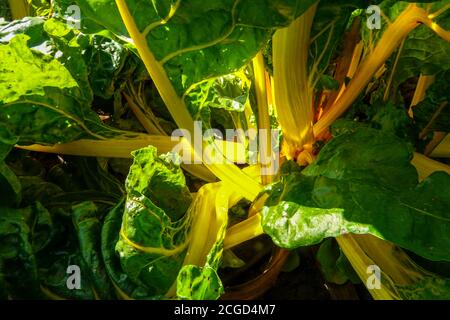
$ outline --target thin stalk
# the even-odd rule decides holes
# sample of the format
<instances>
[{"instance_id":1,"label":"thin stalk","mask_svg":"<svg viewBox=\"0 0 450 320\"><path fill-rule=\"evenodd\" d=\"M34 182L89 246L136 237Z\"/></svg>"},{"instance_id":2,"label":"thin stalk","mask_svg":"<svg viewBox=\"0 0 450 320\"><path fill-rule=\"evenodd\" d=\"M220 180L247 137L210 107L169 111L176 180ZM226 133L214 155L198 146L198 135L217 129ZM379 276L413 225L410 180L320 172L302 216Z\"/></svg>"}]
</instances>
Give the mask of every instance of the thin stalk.
<instances>
[{"instance_id":1,"label":"thin stalk","mask_svg":"<svg viewBox=\"0 0 450 320\"><path fill-rule=\"evenodd\" d=\"M427 144L423 153L424 155L429 156L431 155L432 157L436 158L436 154L434 152L437 147L441 144L446 137L448 133L436 131L434 132L433 133L433 137L429 143Z\"/></svg>"},{"instance_id":2,"label":"thin stalk","mask_svg":"<svg viewBox=\"0 0 450 320\"><path fill-rule=\"evenodd\" d=\"M319 112L326 110L331 107L345 89L346 85L345 82L346 78L352 78L360 61L363 49L363 44L361 40L360 32L361 24L360 19L355 19L354 23L349 31L345 36L343 41L344 45L342 52L337 62L334 77L340 84L340 89L336 91L326 92L325 102L326 104ZM320 113L317 118L320 119Z\"/></svg>"},{"instance_id":3,"label":"thin stalk","mask_svg":"<svg viewBox=\"0 0 450 320\"><path fill-rule=\"evenodd\" d=\"M273 155L270 153L271 149L271 128L269 111L268 100L268 94L266 86L266 73L264 63L264 59L261 52L254 58L253 62L255 79L256 95L258 107L258 123L259 135L264 134L262 141L260 139L260 161L263 168L268 166ZM264 174L262 177L262 183L265 185L272 183L273 176Z\"/></svg>"},{"instance_id":4,"label":"thin stalk","mask_svg":"<svg viewBox=\"0 0 450 320\"><path fill-rule=\"evenodd\" d=\"M148 109L143 110L143 108L137 105L132 97L125 93L124 95L127 101L130 108L135 115L139 121L149 134L153 135L157 135L168 136L161 127L156 121L156 119L152 112L147 110ZM205 166L201 165L196 165L182 164L183 169L184 169L192 175L201 179L208 182L214 182L216 178ZM139 104L144 104L144 102L136 96L136 93L131 84L129 87Z\"/></svg>"},{"instance_id":5,"label":"thin stalk","mask_svg":"<svg viewBox=\"0 0 450 320\"><path fill-rule=\"evenodd\" d=\"M163 135L165 134L163 130L147 117L143 110L136 104L132 97L125 93L124 92L124 96L127 101L129 107L140 123L149 134L156 135Z\"/></svg>"},{"instance_id":6,"label":"thin stalk","mask_svg":"<svg viewBox=\"0 0 450 320\"><path fill-rule=\"evenodd\" d=\"M438 17L446 11L450 9L450 4L448 4L444 6L437 11L433 13L428 16L430 19L434 19Z\"/></svg>"},{"instance_id":7,"label":"thin stalk","mask_svg":"<svg viewBox=\"0 0 450 320\"><path fill-rule=\"evenodd\" d=\"M393 80L396 73L399 61L402 53L406 38L402 40L402 42L399 49L398 50L394 64L391 70L391 71L386 87L383 99L384 102L387 102L390 96L392 89Z\"/></svg>"}]
</instances>

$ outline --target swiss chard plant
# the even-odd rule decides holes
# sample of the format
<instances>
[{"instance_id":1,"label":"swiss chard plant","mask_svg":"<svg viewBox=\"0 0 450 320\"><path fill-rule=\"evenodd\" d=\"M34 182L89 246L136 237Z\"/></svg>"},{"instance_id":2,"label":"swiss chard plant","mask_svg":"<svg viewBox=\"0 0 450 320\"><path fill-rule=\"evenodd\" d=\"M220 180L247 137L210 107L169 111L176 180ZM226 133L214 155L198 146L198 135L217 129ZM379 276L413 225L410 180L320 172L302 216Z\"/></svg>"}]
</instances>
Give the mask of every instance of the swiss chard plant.
<instances>
[{"instance_id":1,"label":"swiss chard plant","mask_svg":"<svg viewBox=\"0 0 450 320\"><path fill-rule=\"evenodd\" d=\"M374 299L450 299L450 103L450 1L212 0L12 0L0 7L0 230L0 297L4 299L245 299L262 297L274 284L281 272L291 275L301 272L305 250L315 257L314 269L321 281L342 286L365 286Z\"/></svg>"}]
</instances>

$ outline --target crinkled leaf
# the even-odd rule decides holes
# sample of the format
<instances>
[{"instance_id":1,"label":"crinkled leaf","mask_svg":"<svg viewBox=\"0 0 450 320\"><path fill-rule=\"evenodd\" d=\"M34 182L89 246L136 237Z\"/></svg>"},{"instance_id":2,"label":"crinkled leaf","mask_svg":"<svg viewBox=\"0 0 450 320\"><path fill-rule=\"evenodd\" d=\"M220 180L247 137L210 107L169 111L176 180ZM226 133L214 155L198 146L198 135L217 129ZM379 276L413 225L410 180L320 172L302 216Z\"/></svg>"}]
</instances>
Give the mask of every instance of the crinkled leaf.
<instances>
[{"instance_id":1,"label":"crinkled leaf","mask_svg":"<svg viewBox=\"0 0 450 320\"><path fill-rule=\"evenodd\" d=\"M4 207L0 208L1 213L0 218L0 272L4 278L6 290L11 298L28 299L38 299L42 297L40 289L40 283L34 249L38 250L45 244L41 241L48 241L48 234L46 238L43 233L42 235L40 226L46 225L44 216L48 217L48 213L40 204L34 206L21 209L15 209ZM33 224L30 222L37 222L36 229L32 228ZM33 221L33 217L37 217L37 220Z\"/></svg>"},{"instance_id":2,"label":"crinkled leaf","mask_svg":"<svg viewBox=\"0 0 450 320\"><path fill-rule=\"evenodd\" d=\"M190 265L182 268L177 279L177 295L180 299L197 300L217 300L221 295L224 292L222 283L218 275L216 270L208 265L201 267Z\"/></svg>"},{"instance_id":3,"label":"crinkled leaf","mask_svg":"<svg viewBox=\"0 0 450 320\"><path fill-rule=\"evenodd\" d=\"M20 144L28 144L33 143L50 144L67 142L82 138L88 138L99 139L101 135L112 136L117 134L102 124L99 118L85 103L80 93L80 89L68 70L59 61L32 51L27 46L27 36L19 35L11 40L8 45L0 45L0 67L2 71L0 75L0 114L1 132L5 132L11 137L17 137Z\"/></svg>"},{"instance_id":4,"label":"crinkled leaf","mask_svg":"<svg viewBox=\"0 0 450 320\"><path fill-rule=\"evenodd\" d=\"M445 41L433 32L429 27L422 25L411 32L404 44L398 65L394 80L397 85L410 78L418 76L422 73L426 75L433 75L441 71L450 69L450 61L448 58L450 54L450 43ZM446 30L450 30L450 11L448 9L433 21ZM431 5L429 13L435 12L445 6L450 4L449 0L437 1Z\"/></svg>"},{"instance_id":5,"label":"crinkled leaf","mask_svg":"<svg viewBox=\"0 0 450 320\"><path fill-rule=\"evenodd\" d=\"M252 1L219 0L209 1L187 0L178 2L171 0L154 2L150 5L145 0L126 2L139 30L146 34L147 45L155 57L163 66L178 95L182 97L206 79L210 79L226 75L238 70L248 63L270 37L274 29L286 26L311 6L315 1L282 0L270 1L264 0L256 2ZM117 8L113 2L108 0L77 0L83 15L102 24L109 29L121 36L128 36ZM201 106L190 106L191 111L199 110Z\"/></svg>"},{"instance_id":6,"label":"crinkled leaf","mask_svg":"<svg viewBox=\"0 0 450 320\"><path fill-rule=\"evenodd\" d=\"M92 86L96 95L110 95L114 87L115 76L122 66L127 51L115 41L98 36L87 37L72 30L64 23L55 19L27 18L10 23L0 29L0 67L2 71L0 78L0 129L1 139L18 139L20 144L45 144L64 143L83 138L102 139L118 136L127 137L132 134L113 129L104 125L96 113L92 111L93 95ZM102 74L103 80L99 79Z\"/></svg>"},{"instance_id":7,"label":"crinkled leaf","mask_svg":"<svg viewBox=\"0 0 450 320\"><path fill-rule=\"evenodd\" d=\"M450 207L450 176L443 172L437 172L418 185L417 173L410 163L412 152L405 143L393 135L369 128L359 128L354 132L341 135L337 137L324 147L315 163L299 173L294 173L268 188L269 197L262 212L264 229L279 246L291 248L319 243L325 238L349 233L362 234L370 234L388 240L431 260L449 260L449 240L450 220L448 208Z\"/></svg>"},{"instance_id":8,"label":"crinkled leaf","mask_svg":"<svg viewBox=\"0 0 450 320\"><path fill-rule=\"evenodd\" d=\"M153 203L164 211L169 217L175 221L182 217L187 210L192 200L192 197L186 183L184 175L179 165L172 161L170 157L158 156L156 148L149 147L133 152L134 162L131 167L126 182L126 188L128 193L137 192L145 196Z\"/></svg>"},{"instance_id":9,"label":"crinkled leaf","mask_svg":"<svg viewBox=\"0 0 450 320\"><path fill-rule=\"evenodd\" d=\"M218 123L216 116L211 117L211 113L216 109L221 109L228 115L233 115L244 111L245 107L249 100L250 81L242 71L238 73L231 74L207 81L202 83L197 86L187 94L185 100L189 110L194 120L203 121L207 124L214 120ZM235 124L231 126L222 126L225 128L234 128Z\"/></svg>"},{"instance_id":10,"label":"crinkled leaf","mask_svg":"<svg viewBox=\"0 0 450 320\"><path fill-rule=\"evenodd\" d=\"M127 299L131 298L138 299L148 299L153 298L154 291L144 284L139 282L134 282L122 269L120 258L116 251L116 245L119 239L119 233L122 223L125 201L121 201L117 206L112 209L106 217L103 223L101 241L103 259L104 261L106 270L118 294L118 298Z\"/></svg>"},{"instance_id":11,"label":"crinkled leaf","mask_svg":"<svg viewBox=\"0 0 450 320\"><path fill-rule=\"evenodd\" d=\"M99 216L98 209L94 203L90 202L84 202L73 207L73 221L78 237L81 254L89 272L89 276L98 297L102 299L111 299L114 297L113 292L113 288L105 269L101 252L101 231L102 225Z\"/></svg>"},{"instance_id":12,"label":"crinkled leaf","mask_svg":"<svg viewBox=\"0 0 450 320\"><path fill-rule=\"evenodd\" d=\"M133 282L146 288L151 296L161 296L167 293L175 281L184 260L189 239L189 229L192 218L190 214L185 214L192 200L180 167L163 156L157 157L155 147L149 147L134 152L134 162L130 169L126 184L127 196L119 239L116 246L122 269Z\"/></svg>"}]
</instances>

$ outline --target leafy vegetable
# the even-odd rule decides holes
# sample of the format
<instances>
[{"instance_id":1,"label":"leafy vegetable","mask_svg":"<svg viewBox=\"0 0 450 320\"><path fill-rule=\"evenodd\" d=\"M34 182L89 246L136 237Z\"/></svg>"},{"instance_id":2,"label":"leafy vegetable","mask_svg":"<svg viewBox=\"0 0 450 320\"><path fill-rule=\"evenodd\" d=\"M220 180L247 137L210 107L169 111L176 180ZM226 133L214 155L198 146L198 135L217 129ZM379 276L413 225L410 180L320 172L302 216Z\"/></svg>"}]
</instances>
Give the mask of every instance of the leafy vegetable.
<instances>
[{"instance_id":1,"label":"leafy vegetable","mask_svg":"<svg viewBox=\"0 0 450 320\"><path fill-rule=\"evenodd\" d=\"M74 0L20 0L0 7L0 66L0 297L4 299L249 299L263 296L274 284L281 270L287 278L307 271L335 298L342 284L352 295L361 295L364 284L374 299L419 299L448 298L450 171L448 164L448 87L449 1L385 1L214 0L210 1L184 0ZM381 29L370 29L370 10L364 13L369 5L379 5ZM367 274L375 266L380 266L381 278L378 290L372 290ZM80 16L69 15L80 8Z\"/></svg>"},{"instance_id":2,"label":"leafy vegetable","mask_svg":"<svg viewBox=\"0 0 450 320\"><path fill-rule=\"evenodd\" d=\"M322 150L316 162L300 173L292 174L271 188L269 197L262 212L264 231L271 235L276 243L287 248L316 244L326 237L336 237L346 233L371 234L398 244L431 260L449 260L446 241L449 228L445 208L449 205L446 191L439 196L435 193L437 189L444 191L450 177L445 173L436 173L417 186L417 175L413 166L409 164L412 154L398 139L393 136L371 129L360 129L352 133L338 136ZM431 225L433 232L425 238L417 239L414 234L426 234ZM398 221L393 225L392 220Z\"/></svg>"}]
</instances>

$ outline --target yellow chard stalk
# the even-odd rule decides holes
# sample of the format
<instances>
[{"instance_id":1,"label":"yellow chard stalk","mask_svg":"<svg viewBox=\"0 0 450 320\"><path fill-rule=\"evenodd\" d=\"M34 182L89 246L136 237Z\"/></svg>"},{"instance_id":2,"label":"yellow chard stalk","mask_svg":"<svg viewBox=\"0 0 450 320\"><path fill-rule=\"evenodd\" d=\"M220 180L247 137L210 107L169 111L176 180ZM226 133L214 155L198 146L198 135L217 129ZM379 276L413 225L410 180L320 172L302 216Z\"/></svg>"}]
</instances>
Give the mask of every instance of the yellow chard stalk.
<instances>
[{"instance_id":1,"label":"yellow chard stalk","mask_svg":"<svg viewBox=\"0 0 450 320\"><path fill-rule=\"evenodd\" d=\"M273 38L274 98L274 102L278 117L288 149L284 153L290 158L295 158L299 151L303 151L305 145L312 144L314 140L313 129L314 113L313 98L314 90L308 70L308 60L310 40L310 33L317 7L317 3L308 9L303 15L298 18L288 27L277 31Z\"/></svg>"},{"instance_id":2,"label":"yellow chard stalk","mask_svg":"<svg viewBox=\"0 0 450 320\"><path fill-rule=\"evenodd\" d=\"M202 131L195 124L182 98L178 96L161 63L157 61L155 57L148 47L146 37L148 30L140 31L137 26L125 0L115 0L124 23L147 69L161 96L178 127L192 133ZM236 166L232 163L218 164L210 164L210 160L211 154L203 154L202 156L190 141L194 155L194 159L202 159L208 169L216 175L220 179L238 190L241 190L243 196L251 200L254 199L262 188L261 184L252 179ZM204 149L208 147L205 141L202 145Z\"/></svg>"},{"instance_id":3,"label":"yellow chard stalk","mask_svg":"<svg viewBox=\"0 0 450 320\"><path fill-rule=\"evenodd\" d=\"M21 19L29 15L29 6L26 0L9 0L9 4L11 12L12 19L16 20L17 19Z\"/></svg>"},{"instance_id":4,"label":"yellow chard stalk","mask_svg":"<svg viewBox=\"0 0 450 320\"><path fill-rule=\"evenodd\" d=\"M446 41L450 41L450 32L443 29L431 20L437 15L430 15L423 9L414 4L410 4L387 29L373 51L362 63L347 88L336 102L323 116L314 126L314 135L317 137L322 133L336 120L344 113L357 98L371 80L372 78L402 42L409 33L421 24L427 25L438 35Z\"/></svg>"},{"instance_id":5,"label":"yellow chard stalk","mask_svg":"<svg viewBox=\"0 0 450 320\"><path fill-rule=\"evenodd\" d=\"M271 147L271 128L269 111L268 98L268 93L266 85L266 74L263 55L260 53L254 58L253 63L255 78L256 95L258 107L258 128L264 130L265 135L261 150L260 155L261 163L265 165L269 163L271 155L270 153ZM273 177L269 175L263 175L262 178L263 184L266 185L271 182Z\"/></svg>"}]
</instances>

